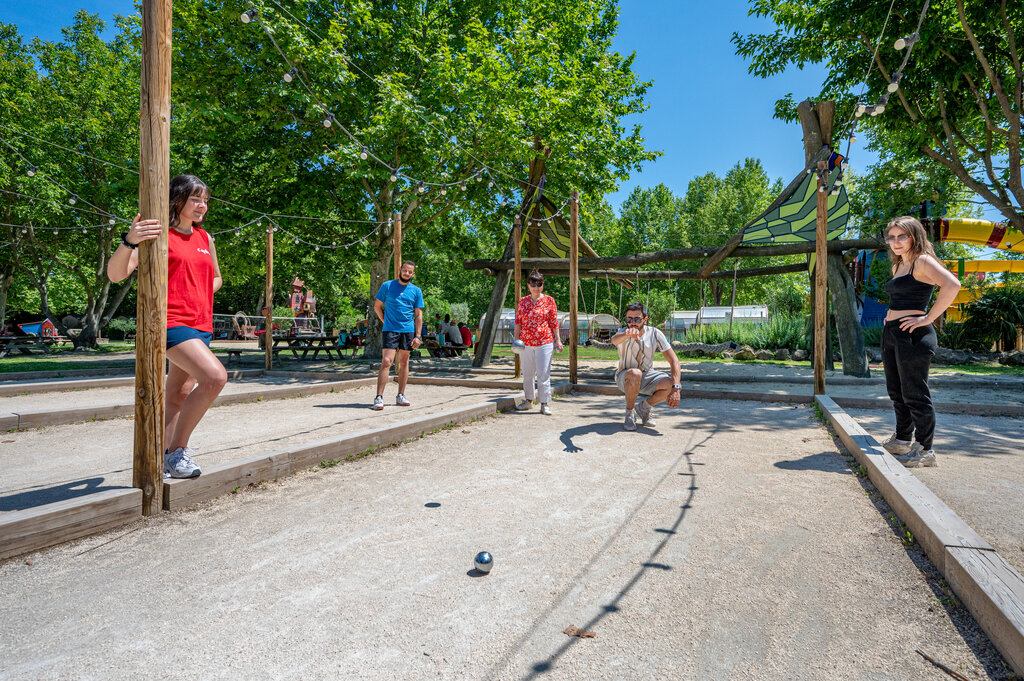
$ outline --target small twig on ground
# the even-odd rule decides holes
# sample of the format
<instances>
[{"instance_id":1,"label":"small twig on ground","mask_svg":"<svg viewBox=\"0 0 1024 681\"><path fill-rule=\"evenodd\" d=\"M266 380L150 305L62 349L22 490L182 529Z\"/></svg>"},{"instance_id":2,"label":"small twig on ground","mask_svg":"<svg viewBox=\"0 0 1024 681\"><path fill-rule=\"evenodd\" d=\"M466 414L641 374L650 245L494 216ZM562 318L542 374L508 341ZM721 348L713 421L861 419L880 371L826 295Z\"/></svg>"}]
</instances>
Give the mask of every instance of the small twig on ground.
<instances>
[{"instance_id":1,"label":"small twig on ground","mask_svg":"<svg viewBox=\"0 0 1024 681\"><path fill-rule=\"evenodd\" d=\"M101 547L113 542L128 535L142 528L137 527L109 540L98 545L85 550L77 554L76 553L76 557L84 554Z\"/></svg>"},{"instance_id":2,"label":"small twig on ground","mask_svg":"<svg viewBox=\"0 0 1024 681\"><path fill-rule=\"evenodd\" d=\"M970 681L968 678L937 661L919 649L914 652L916 652L932 664L948 674L953 678L959 681Z\"/></svg>"}]
</instances>

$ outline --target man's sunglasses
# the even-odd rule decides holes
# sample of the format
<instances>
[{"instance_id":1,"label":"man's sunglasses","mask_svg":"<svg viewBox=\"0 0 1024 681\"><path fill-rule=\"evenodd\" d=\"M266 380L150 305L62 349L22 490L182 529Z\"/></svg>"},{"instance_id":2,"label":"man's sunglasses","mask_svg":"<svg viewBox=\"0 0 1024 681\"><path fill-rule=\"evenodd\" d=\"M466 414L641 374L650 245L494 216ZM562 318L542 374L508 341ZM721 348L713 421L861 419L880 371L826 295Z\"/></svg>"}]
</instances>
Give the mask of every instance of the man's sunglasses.
<instances>
[{"instance_id":1,"label":"man's sunglasses","mask_svg":"<svg viewBox=\"0 0 1024 681\"><path fill-rule=\"evenodd\" d=\"M642 317L631 317L627 316L625 319L626 323L636 323L638 324L643 322L644 318Z\"/></svg>"}]
</instances>

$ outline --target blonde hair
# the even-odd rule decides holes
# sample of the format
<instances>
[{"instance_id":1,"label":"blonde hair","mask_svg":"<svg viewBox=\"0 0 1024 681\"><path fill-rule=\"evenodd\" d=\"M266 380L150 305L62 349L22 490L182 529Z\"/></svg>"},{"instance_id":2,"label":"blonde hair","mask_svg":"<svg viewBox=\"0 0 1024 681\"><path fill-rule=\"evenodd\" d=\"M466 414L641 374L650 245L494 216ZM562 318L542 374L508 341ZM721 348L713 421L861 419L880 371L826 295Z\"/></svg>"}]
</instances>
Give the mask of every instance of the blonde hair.
<instances>
[{"instance_id":1,"label":"blonde hair","mask_svg":"<svg viewBox=\"0 0 1024 681\"><path fill-rule=\"evenodd\" d=\"M924 253L935 258L934 249L927 237L926 230L920 221L912 216L905 215L893 219L888 224L885 231L887 237L893 227L910 236L912 242L907 254L912 254L911 263ZM903 256L898 256L892 251L891 247L887 245L894 272L903 262Z\"/></svg>"}]
</instances>

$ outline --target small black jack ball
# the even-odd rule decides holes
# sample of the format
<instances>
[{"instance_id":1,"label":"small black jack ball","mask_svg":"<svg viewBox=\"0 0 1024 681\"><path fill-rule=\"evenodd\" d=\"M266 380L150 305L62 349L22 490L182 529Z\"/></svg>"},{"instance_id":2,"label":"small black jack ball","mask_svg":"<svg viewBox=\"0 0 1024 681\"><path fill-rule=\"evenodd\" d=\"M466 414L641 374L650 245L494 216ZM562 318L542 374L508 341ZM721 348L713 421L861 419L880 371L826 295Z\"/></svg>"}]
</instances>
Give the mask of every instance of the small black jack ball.
<instances>
[{"instance_id":1,"label":"small black jack ball","mask_svg":"<svg viewBox=\"0 0 1024 681\"><path fill-rule=\"evenodd\" d=\"M485 551L482 551L475 556L475 561L474 561L476 570L486 574L490 572L493 564L493 559L490 553Z\"/></svg>"}]
</instances>

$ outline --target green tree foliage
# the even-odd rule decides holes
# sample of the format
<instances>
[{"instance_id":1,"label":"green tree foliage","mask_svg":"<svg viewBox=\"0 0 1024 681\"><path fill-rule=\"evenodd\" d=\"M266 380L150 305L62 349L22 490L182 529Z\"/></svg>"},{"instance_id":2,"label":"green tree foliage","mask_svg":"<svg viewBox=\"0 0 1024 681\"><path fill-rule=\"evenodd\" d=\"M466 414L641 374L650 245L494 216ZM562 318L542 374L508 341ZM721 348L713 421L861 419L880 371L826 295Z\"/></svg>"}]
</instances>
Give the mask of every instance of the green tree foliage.
<instances>
[{"instance_id":1,"label":"green tree foliage","mask_svg":"<svg viewBox=\"0 0 1024 681\"><path fill-rule=\"evenodd\" d=\"M1016 285L1005 285L1005 286L989 288L981 297L965 306L965 314L970 325L974 327L974 331L983 337L987 342L998 342L1004 350L1014 349L1019 328L1024 327L1024 286Z\"/></svg>"},{"instance_id":2,"label":"green tree foliage","mask_svg":"<svg viewBox=\"0 0 1024 681\"><path fill-rule=\"evenodd\" d=\"M1021 138L1024 74L1021 67L1020 36L1024 31L1024 4L1002 0L971 2L964 0L937 0L931 3L909 61L902 75L897 73L904 54L893 49L895 39L915 32L923 2L894 8L887 18L888 4L860 0L840 4L819 0L752 0L750 14L774 20L779 29L770 33L732 36L738 53L750 60L750 73L764 78L812 63L824 64L828 73L816 98L837 100L837 121L844 121L853 113L864 74L868 69L866 104L874 104L886 95L888 84L900 76L898 89L890 96L883 114L860 118L860 126L867 129L884 158L896 159L912 173L922 155L935 167L940 167L997 210L1018 229L1024 229L1024 186L1021 179ZM777 102L776 116L789 120L796 119L795 100L790 94ZM875 57L876 39L881 34L881 44Z\"/></svg>"},{"instance_id":3,"label":"green tree foliage","mask_svg":"<svg viewBox=\"0 0 1024 681\"><path fill-rule=\"evenodd\" d=\"M83 315L84 327L75 340L78 345L92 345L99 331L112 317L131 284L112 285L106 277L106 263L122 225L108 226L106 213L132 217L137 193L137 176L102 161L113 158L122 163L138 155L138 96L139 55L129 35L122 29L110 43L99 38L106 25L94 15L79 11L72 25L64 30L61 43L34 40L29 49L17 49L20 40L10 26L3 29L7 44L14 49L2 58L7 74L14 66L15 79L2 88L25 86L28 97L10 115L13 129L32 136L0 130L6 140L40 170L32 177L27 177L20 157L12 152L4 157L17 161L2 168L0 182L40 201L6 193L0 200L6 204L11 223L33 225L25 232L12 235L21 274L37 289L40 310L64 333L62 318L68 311ZM36 59L40 70L33 76L19 73L17 65L26 66Z\"/></svg>"}]
</instances>

